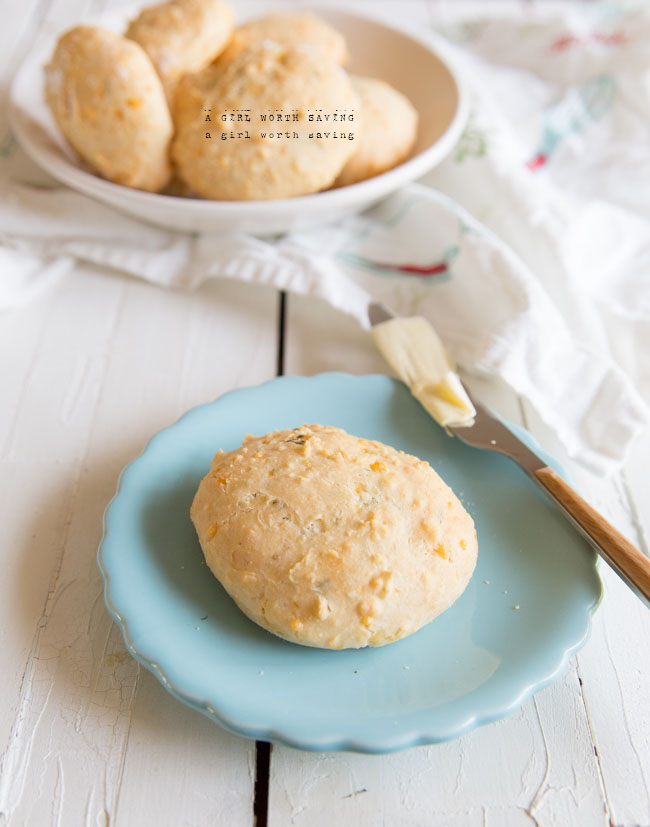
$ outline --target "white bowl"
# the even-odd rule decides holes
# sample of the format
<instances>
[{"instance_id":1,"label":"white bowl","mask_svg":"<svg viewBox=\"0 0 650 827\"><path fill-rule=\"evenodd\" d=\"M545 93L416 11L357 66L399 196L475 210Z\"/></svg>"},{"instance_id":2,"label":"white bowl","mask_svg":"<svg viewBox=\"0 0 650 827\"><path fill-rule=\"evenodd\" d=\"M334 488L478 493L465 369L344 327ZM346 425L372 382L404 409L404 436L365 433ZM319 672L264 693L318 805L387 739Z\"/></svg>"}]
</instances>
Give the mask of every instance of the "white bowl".
<instances>
[{"instance_id":1,"label":"white bowl","mask_svg":"<svg viewBox=\"0 0 650 827\"><path fill-rule=\"evenodd\" d=\"M333 220L345 214L359 212L401 186L416 179L440 162L455 144L465 124L468 106L466 92L437 42L389 26L376 20L335 9L317 8L317 13L340 31L346 38L352 59L349 68L351 72L383 79L407 96L419 112L419 128L417 142L410 159L388 172L356 184L300 197L262 201L213 201L148 193L109 182L92 173L67 144L59 132L44 101L43 88L43 67L53 52L59 33L44 37L37 42L15 76L10 90L10 117L13 130L26 151L43 168L58 180L83 193L147 222L177 230L217 232L238 231L262 235L278 234L304 226ZM133 8L113 17L100 23L121 32Z\"/></svg>"}]
</instances>

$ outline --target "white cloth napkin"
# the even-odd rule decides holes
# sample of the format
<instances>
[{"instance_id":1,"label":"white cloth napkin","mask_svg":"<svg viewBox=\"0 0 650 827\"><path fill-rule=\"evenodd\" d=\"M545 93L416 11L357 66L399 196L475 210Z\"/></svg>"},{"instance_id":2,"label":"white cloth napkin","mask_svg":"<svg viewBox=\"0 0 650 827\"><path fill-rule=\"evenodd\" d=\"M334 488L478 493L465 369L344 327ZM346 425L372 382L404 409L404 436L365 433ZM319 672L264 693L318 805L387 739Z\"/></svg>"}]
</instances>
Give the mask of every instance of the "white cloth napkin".
<instances>
[{"instance_id":1,"label":"white cloth napkin","mask_svg":"<svg viewBox=\"0 0 650 827\"><path fill-rule=\"evenodd\" d=\"M40 176L11 141L0 142L0 307L9 308L30 300L79 260L93 262L174 289L193 289L208 278L233 278L323 298L368 326L367 305L376 296L401 315L421 314L431 319L453 358L466 370L497 374L533 403L544 420L555 429L572 456L603 474L618 469L633 439L649 420L648 408L639 391L644 366L625 359L650 337L650 190L637 185L643 173L650 182L650 56L645 46L650 32L650 14L641 10L603 19L582 15L539 21L513 19L467 24L445 32L458 43L458 60L474 90L474 116L452 157L428 177L454 200L420 184L407 187L367 213L330 226L288 235L274 243L242 235L186 235L149 227ZM487 230L456 202L465 205L493 231ZM608 340L614 330L618 351L612 352Z\"/></svg>"}]
</instances>

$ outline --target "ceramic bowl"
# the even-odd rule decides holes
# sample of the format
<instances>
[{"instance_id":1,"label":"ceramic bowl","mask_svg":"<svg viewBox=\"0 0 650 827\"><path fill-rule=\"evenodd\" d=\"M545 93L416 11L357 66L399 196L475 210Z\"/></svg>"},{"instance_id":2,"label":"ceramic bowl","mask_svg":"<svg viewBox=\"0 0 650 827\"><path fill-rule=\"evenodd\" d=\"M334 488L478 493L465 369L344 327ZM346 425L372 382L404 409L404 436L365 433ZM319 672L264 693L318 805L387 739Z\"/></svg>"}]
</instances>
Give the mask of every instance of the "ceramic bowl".
<instances>
[{"instance_id":1,"label":"ceramic bowl","mask_svg":"<svg viewBox=\"0 0 650 827\"><path fill-rule=\"evenodd\" d=\"M379 21L337 9L317 8L316 12L345 35L352 58L349 72L383 79L407 96L419 112L419 126L417 142L410 158L392 170L357 184L299 197L262 201L215 201L147 193L109 182L92 173L67 144L57 128L44 101L43 88L43 69L61 32L49 33L37 42L15 76L11 89L10 112L12 127L22 146L39 165L60 182L126 213L153 224L182 231L225 232L239 231L262 235L280 234L304 226L335 220L343 215L361 211L401 186L418 178L440 162L454 146L465 124L468 108L467 95L458 76L450 64L444 45L431 34L424 36L397 29ZM100 24L121 32L134 9L100 19Z\"/></svg>"}]
</instances>

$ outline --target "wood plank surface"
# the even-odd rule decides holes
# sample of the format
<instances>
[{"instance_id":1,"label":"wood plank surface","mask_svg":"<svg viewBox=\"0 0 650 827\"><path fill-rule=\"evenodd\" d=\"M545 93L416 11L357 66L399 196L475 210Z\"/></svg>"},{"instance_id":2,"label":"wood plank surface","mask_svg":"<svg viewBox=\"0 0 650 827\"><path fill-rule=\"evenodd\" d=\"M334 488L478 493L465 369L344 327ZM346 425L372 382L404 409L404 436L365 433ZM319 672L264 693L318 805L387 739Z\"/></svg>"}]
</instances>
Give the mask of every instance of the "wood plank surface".
<instances>
[{"instance_id":1,"label":"wood plank surface","mask_svg":"<svg viewBox=\"0 0 650 827\"><path fill-rule=\"evenodd\" d=\"M130 657L103 604L102 583L95 561L103 510L113 494L119 472L157 430L175 421L185 410L235 387L263 382L276 374L278 342L278 294L229 282L208 285L195 293L170 293L97 268L79 267L37 302L0 315L0 473L3 576L0 580L0 646L3 678L0 682L0 822L8 827L55 825L242 827L253 825L255 743L229 734L175 700ZM269 827L386 825L390 827L567 825L650 826L650 613L604 565L605 594L587 643L560 679L534 696L509 718L480 728L455 741L384 756L305 753L278 745L271 751ZM640 439L620 476L600 481L573 464L533 410L498 381L466 377L473 392L512 421L526 426L567 467L582 494L647 554L650 531L650 434ZM306 375L334 369L360 374L388 372L366 333L348 318L315 300L289 297L286 310L285 372ZM27 0L6 5L0 36L0 103L6 102L7 79L41 26L60 29L86 16L124 4L103 0ZM417 27L483 12L484 0L356 0L354 8ZM241 0L236 7L249 14L275 7L276 2ZM508 13L519 0L496 0L500 13ZM552 1L522 2L550 14Z\"/></svg>"},{"instance_id":2,"label":"wood plank surface","mask_svg":"<svg viewBox=\"0 0 650 827\"><path fill-rule=\"evenodd\" d=\"M509 718L478 729L450 743L415 748L387 756L302 753L283 746L274 747L271 771L270 826L347 824L428 825L498 825L607 824L607 814L603 800L602 783L575 660L559 681L543 690ZM289 373L309 374L337 368L342 364L349 373L388 372L371 343L371 337L343 314L301 298L289 299L286 364ZM504 384L465 376L470 391L514 423L524 424L524 409L518 399ZM328 338L331 344L326 348L315 344Z\"/></svg>"},{"instance_id":3,"label":"wood plank surface","mask_svg":"<svg viewBox=\"0 0 650 827\"><path fill-rule=\"evenodd\" d=\"M590 639L577 656L577 668L608 813L613 825L650 825L650 699L650 612L605 563L601 562L599 568L604 587L602 604L595 616ZM650 441L645 435L638 443L624 474L610 479L601 479L571 462L562 446L531 407L524 403L525 423L541 443L569 469L571 481L589 502L603 514L613 525L647 554L646 536L650 525L650 512L646 500L646 483L636 475L641 464L647 468L650 462Z\"/></svg>"},{"instance_id":4,"label":"wood plank surface","mask_svg":"<svg viewBox=\"0 0 650 827\"><path fill-rule=\"evenodd\" d=\"M125 650L121 636L106 612L95 554L101 535L102 512L113 494L119 472L157 430L173 422L186 409L237 386L261 382L275 375L277 332L277 294L227 282L208 286L194 294L170 294L140 283L81 268L43 301L41 347L31 349L32 362L15 408L15 421L0 459L2 471L13 482L1 503L3 525L16 527L7 537L0 617L14 676L2 681L3 771L0 787L0 810L9 824L113 824L122 792L127 803L119 810L121 824L140 825L144 816L174 819L168 823L216 824L248 823L252 813L252 742L231 736L161 692ZM20 330L30 330L30 316L39 317L37 306L12 312L13 342L20 352ZM14 368L7 347L2 372L9 376ZM184 756L180 772L176 757Z\"/></svg>"}]
</instances>

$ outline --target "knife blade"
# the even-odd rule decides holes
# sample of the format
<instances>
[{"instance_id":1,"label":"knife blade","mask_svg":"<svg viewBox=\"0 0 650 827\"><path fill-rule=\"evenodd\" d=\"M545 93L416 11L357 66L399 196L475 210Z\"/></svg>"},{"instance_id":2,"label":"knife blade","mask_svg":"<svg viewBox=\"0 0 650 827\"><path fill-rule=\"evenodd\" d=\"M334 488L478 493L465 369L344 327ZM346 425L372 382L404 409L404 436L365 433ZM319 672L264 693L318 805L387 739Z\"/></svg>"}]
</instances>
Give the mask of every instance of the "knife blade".
<instances>
[{"instance_id":1,"label":"knife blade","mask_svg":"<svg viewBox=\"0 0 650 827\"><path fill-rule=\"evenodd\" d=\"M473 423L474 409L457 373L454 365L431 324L422 317L395 317L384 305L374 302L368 307L368 314L372 327L372 334L376 345L388 363L432 417L444 427L451 426L466 427Z\"/></svg>"},{"instance_id":2,"label":"knife blade","mask_svg":"<svg viewBox=\"0 0 650 827\"><path fill-rule=\"evenodd\" d=\"M449 432L471 446L501 453L515 461L545 493L575 527L646 605L650 609L650 560L570 486L562 477L531 450L505 425L484 406L474 400L476 415L475 424L469 428L448 428Z\"/></svg>"}]
</instances>

